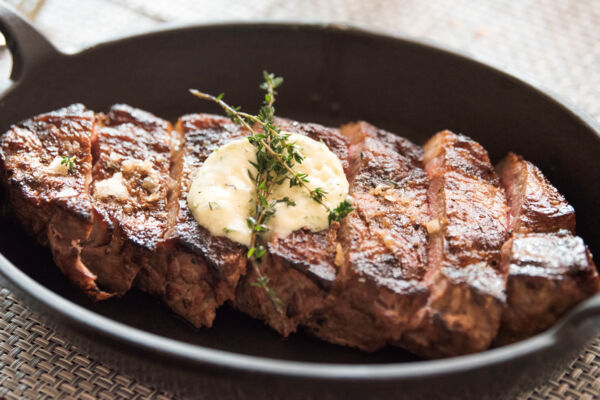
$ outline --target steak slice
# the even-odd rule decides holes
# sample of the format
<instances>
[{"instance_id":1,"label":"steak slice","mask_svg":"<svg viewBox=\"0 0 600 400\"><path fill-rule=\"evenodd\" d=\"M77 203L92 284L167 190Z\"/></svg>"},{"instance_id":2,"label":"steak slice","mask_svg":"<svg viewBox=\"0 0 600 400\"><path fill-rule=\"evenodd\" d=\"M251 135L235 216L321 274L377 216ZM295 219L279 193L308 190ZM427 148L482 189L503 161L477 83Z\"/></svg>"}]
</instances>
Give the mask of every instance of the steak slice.
<instances>
[{"instance_id":1,"label":"steak slice","mask_svg":"<svg viewBox=\"0 0 600 400\"><path fill-rule=\"evenodd\" d=\"M217 307L234 297L236 286L241 275L245 273L246 259L244 246L236 243L225 237L211 236L209 232L197 223L187 205L187 194L195 172L213 151L230 141L247 136L246 131L226 118L207 114L192 114L181 117L176 126L175 142L179 144L175 150L171 170L173 186L170 196L171 208L176 211L171 214L169 228L164 241L160 243L152 260L140 274L136 283L142 290L159 297L176 313L180 315L197 328L212 325Z\"/></svg>"},{"instance_id":2,"label":"steak slice","mask_svg":"<svg viewBox=\"0 0 600 400\"><path fill-rule=\"evenodd\" d=\"M535 232L539 233L548 232L555 232L562 229L575 233L575 211L572 207L536 166L513 153L509 153L501 163L496 167L506 192L509 209L509 226L512 231L518 233Z\"/></svg>"},{"instance_id":3,"label":"steak slice","mask_svg":"<svg viewBox=\"0 0 600 400\"><path fill-rule=\"evenodd\" d=\"M409 328L402 338L401 345L418 355L429 357L443 357L476 352L488 348L498 331L502 310L505 300L505 283L507 271L500 266L500 249L507 238L507 209L505 196L486 152L481 145L466 137L446 130L437 134L426 143L424 158L426 171L431 181L428 198L432 219L427 225L430 234L428 254L429 268L424 278L431 292L426 306L419 310L413 318Z\"/></svg>"},{"instance_id":4,"label":"steak slice","mask_svg":"<svg viewBox=\"0 0 600 400\"><path fill-rule=\"evenodd\" d=\"M342 126L341 131L350 143L351 172L349 176L350 193L354 200L355 211L349 214L341 223L336 263L339 268L337 278L323 308L316 312L313 318L306 322L306 327L313 335L333 343L355 347L369 352L384 347L389 340L398 340L415 309L425 304L427 297L427 289L421 282L427 266L427 234L424 224L428 219L427 202L428 179L422 167L422 150L407 140L376 128L364 122Z\"/></svg>"},{"instance_id":5,"label":"steak slice","mask_svg":"<svg viewBox=\"0 0 600 400\"><path fill-rule=\"evenodd\" d=\"M503 313L500 331L494 343L500 345L517 341L547 329L572 307L600 290L598 274L592 259L582 240L575 236L575 212L562 195L550 183L536 166L512 152L496 167L507 194L509 209L509 222L514 236L502 248L502 263L509 271L507 286L507 306Z\"/></svg>"},{"instance_id":6,"label":"steak slice","mask_svg":"<svg viewBox=\"0 0 600 400\"><path fill-rule=\"evenodd\" d=\"M91 148L95 135L95 114L79 103L67 107L31 118L12 127L0 140L0 156L2 179L14 214L24 227L43 245L50 245L56 264L68 279L93 298L98 299L108 298L110 294L98 288L95 274L79 261L81 243L88 237L92 228L93 212L88 189L91 180L92 160ZM71 171L66 158L74 157Z\"/></svg>"},{"instance_id":7,"label":"steak slice","mask_svg":"<svg viewBox=\"0 0 600 400\"><path fill-rule=\"evenodd\" d=\"M98 120L97 137L93 149L95 161L92 172L93 182L90 188L94 219L93 229L81 252L81 261L98 276L97 282L110 293L121 295L131 288L132 283L142 266L148 263L158 243L166 232L168 215L167 202L169 179L171 128L169 123L149 113L124 105L114 105L106 116L100 116Z\"/></svg>"},{"instance_id":8,"label":"steak slice","mask_svg":"<svg viewBox=\"0 0 600 400\"><path fill-rule=\"evenodd\" d=\"M573 236L566 229L555 233L538 233L516 234L502 247L502 258L503 268L508 268L510 274L507 286L508 305L502 316L502 326L494 344L501 345L517 341L533 335L550 327L565 313L575 305L596 293L600 290L598 274L590 253L581 238Z\"/></svg>"},{"instance_id":9,"label":"steak slice","mask_svg":"<svg viewBox=\"0 0 600 400\"><path fill-rule=\"evenodd\" d=\"M339 223L333 223L328 229L318 232L312 232L306 228L295 231L285 238L273 237L267 244L268 254L262 258L259 269L263 275L269 278L269 287L282 302L282 306L276 306L263 288L255 285L258 278L256 271L249 267L247 273L238 286L235 301L236 308L255 318L263 320L266 324L285 337L294 332L301 323L309 318L316 309L320 308L336 276L336 266L337 236ZM285 131L305 135L317 141L322 141L341 160L346 174L349 168L348 159L348 142L336 129L327 128L317 124L303 124L287 120L279 119L276 123Z\"/></svg>"}]
</instances>

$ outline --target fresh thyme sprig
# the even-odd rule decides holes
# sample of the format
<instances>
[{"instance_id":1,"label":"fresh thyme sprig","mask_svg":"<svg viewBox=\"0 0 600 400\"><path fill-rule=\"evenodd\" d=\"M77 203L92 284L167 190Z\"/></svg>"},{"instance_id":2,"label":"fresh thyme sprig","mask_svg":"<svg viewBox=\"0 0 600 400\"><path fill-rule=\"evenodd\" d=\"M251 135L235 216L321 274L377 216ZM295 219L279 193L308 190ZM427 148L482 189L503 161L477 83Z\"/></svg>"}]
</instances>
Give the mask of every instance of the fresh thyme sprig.
<instances>
[{"instance_id":1,"label":"fresh thyme sprig","mask_svg":"<svg viewBox=\"0 0 600 400\"><path fill-rule=\"evenodd\" d=\"M335 209L331 210L324 201L328 192L319 187L313 189L308 186L309 180L308 174L294 171L295 164L301 164L305 157L297 149L294 142L288 141L290 134L282 131L274 122L276 89L283 83L283 79L265 71L263 72L264 82L259 86L265 93L263 104L256 116L241 111L239 107L232 107L223 100L223 92L218 97L190 88L191 93L199 98L212 101L219 105L233 122L246 128L251 134L248 138L249 142L256 148L256 162L250 162L256 170L255 175L248 169L248 175L256 183L257 202L254 215L247 219L247 223L252 232L250 245L247 254L258 276L258 280L251 285L263 288L275 306L280 312L284 304L269 286L269 278L263 275L258 265L266 252L266 248L258 242L258 235L268 231L267 221L275 215L275 206L281 202L289 206L295 206L294 202L287 197L269 201L273 186L283 184L287 179L290 187L299 186L306 190L312 199L323 206L328 213L328 220L330 225L333 221L340 221L353 210L351 204L345 200L338 205ZM257 125L261 130L253 128Z\"/></svg>"},{"instance_id":2,"label":"fresh thyme sprig","mask_svg":"<svg viewBox=\"0 0 600 400\"><path fill-rule=\"evenodd\" d=\"M248 140L260 150L264 149L273 157L277 158L279 162L275 168L283 167L288 174L281 183L288 179L290 187L301 186L307 191L312 199L323 206L328 213L328 222L338 221L342 219L353 210L349 202L344 199L336 209L332 210L324 203L327 192L322 188L311 189L306 183L309 183L308 174L293 171L294 162L301 163L304 158L295 148L294 143L288 143L289 133L283 133L273 122L274 112L275 90L284 80L264 71L265 82L261 84L260 88L266 90L265 103L257 116L240 111L240 107L232 107L223 101L223 92L216 97L194 89L190 89L191 93L197 97L215 102L224 109L227 116L231 118L233 122L243 126L252 133ZM262 129L262 133L256 133L252 126L256 122ZM287 149L287 156L282 152Z\"/></svg>"},{"instance_id":3,"label":"fresh thyme sprig","mask_svg":"<svg viewBox=\"0 0 600 400\"><path fill-rule=\"evenodd\" d=\"M69 173L70 173L74 170L75 166L75 164L76 156L74 156L70 157L62 155L64 156L61 156L61 160L60 165L68 166L67 167Z\"/></svg>"}]
</instances>

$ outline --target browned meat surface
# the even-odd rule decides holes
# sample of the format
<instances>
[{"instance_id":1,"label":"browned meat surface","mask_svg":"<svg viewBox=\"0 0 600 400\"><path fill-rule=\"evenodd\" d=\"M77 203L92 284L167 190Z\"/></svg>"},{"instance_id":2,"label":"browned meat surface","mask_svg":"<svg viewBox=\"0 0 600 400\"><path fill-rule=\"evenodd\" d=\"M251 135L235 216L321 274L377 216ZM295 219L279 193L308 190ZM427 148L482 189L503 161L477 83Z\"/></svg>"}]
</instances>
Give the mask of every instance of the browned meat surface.
<instances>
[{"instance_id":1,"label":"browned meat surface","mask_svg":"<svg viewBox=\"0 0 600 400\"><path fill-rule=\"evenodd\" d=\"M37 116L13 126L1 139L0 155L2 179L9 197L12 210L23 226L33 234L41 244L51 245L56 264L71 281L92 297L99 299L111 296L96 286L96 275L79 261L81 243L88 237L91 230L93 218L92 207L88 189L91 179L92 160L91 145L95 135L94 128L94 114L79 103L50 113ZM72 171L65 170L66 166L57 165L63 156L69 158L74 157Z\"/></svg>"},{"instance_id":2,"label":"browned meat surface","mask_svg":"<svg viewBox=\"0 0 600 400\"><path fill-rule=\"evenodd\" d=\"M81 252L81 262L97 275L99 285L111 294L122 295L130 288L135 277L143 265L148 262L157 244L165 234L168 213L166 199L169 182L170 144L170 124L146 112L123 105L112 106L107 116L99 116L96 131L97 137L93 147L95 163L92 172L93 182L90 186L94 216L93 229Z\"/></svg>"},{"instance_id":3,"label":"browned meat surface","mask_svg":"<svg viewBox=\"0 0 600 400\"><path fill-rule=\"evenodd\" d=\"M506 192L509 209L509 225L513 232L523 233L528 232L555 232L561 229L565 229L575 234L575 211L558 191L546 178L536 166L513 153L509 153L502 162L498 165L497 169Z\"/></svg>"},{"instance_id":4,"label":"browned meat surface","mask_svg":"<svg viewBox=\"0 0 600 400\"><path fill-rule=\"evenodd\" d=\"M307 229L301 229L284 238L274 237L267 245L269 254L261 260L260 271L270 279L269 286L284 305L276 306L267 295L264 289L253 285L258 278L256 271L248 266L248 272L238 287L235 302L237 308L255 318L264 320L266 324L285 336L295 331L300 323L309 318L316 309L321 307L324 299L335 278L338 223L334 223L327 230L314 233ZM348 171L348 142L338 131L315 124L305 124L279 119L278 124L286 131L307 135L316 141L323 141L342 162L343 167Z\"/></svg>"},{"instance_id":5,"label":"browned meat surface","mask_svg":"<svg viewBox=\"0 0 600 400\"><path fill-rule=\"evenodd\" d=\"M424 275L427 263L427 234L423 224L428 220L426 196L428 181L421 164L421 149L408 141L363 122L342 126L341 132L350 140L351 175L349 173L350 193L354 200L355 211L342 221L335 263L339 266L337 278L323 308L316 313L306 324L311 333L329 342L356 347L368 351L373 351L384 346L390 340L395 340L399 338L413 312L427 300L427 289L420 281Z\"/></svg>"},{"instance_id":6,"label":"browned meat surface","mask_svg":"<svg viewBox=\"0 0 600 400\"><path fill-rule=\"evenodd\" d=\"M284 238L272 237L259 268L283 306L276 307L262 287L256 287L257 272L247 266L246 248L226 238L213 236L196 222L187 205L187 194L195 172L214 150L232 140L244 137L249 133L226 118L201 113L181 117L174 130L168 122L146 112L123 105L114 105L106 115L95 114L81 105L74 105L18 123L0 138L0 174L13 214L39 242L50 247L60 271L92 298L100 300L125 293L134 282L141 289L162 299L171 309L197 327L212 325L217 308L227 301L286 336L301 327L327 341L372 352L391 342L424 357L451 356L485 350L496 336L495 345L512 342L545 330L577 303L600 291L600 280L589 251L575 232L575 211L535 166L511 152L494 172L485 149L471 139L448 131L437 133L422 149L409 141L362 122L345 125L340 130L278 119L284 130L300 133L325 143L343 163L355 209L348 217L319 233L303 228Z\"/></svg>"},{"instance_id":7,"label":"browned meat surface","mask_svg":"<svg viewBox=\"0 0 600 400\"><path fill-rule=\"evenodd\" d=\"M500 248L507 238L507 208L504 192L490 163L487 153L479 144L464 136L444 131L437 134L426 143L424 158L427 173L431 181L428 198L432 219L427 225L430 234L428 254L429 265L425 280L431 292L426 306L419 310L411 322L411 326L402 339L401 344L414 353L428 357L439 357L476 352L487 348L497 333L505 297L504 293L506 273L500 266Z\"/></svg>"},{"instance_id":8,"label":"browned meat surface","mask_svg":"<svg viewBox=\"0 0 600 400\"><path fill-rule=\"evenodd\" d=\"M182 316L196 327L211 326L218 306L233 298L239 277L245 272L246 259L244 247L224 237L214 237L196 222L187 205L187 193L193 179L193 174L212 152L229 141L246 136L246 132L227 118L204 114L194 114L181 117L176 126L179 137L180 148L176 149L172 170L175 186L172 191L172 201L177 212L172 214L172 223L165 242L161 244L151 263L140 274L137 284L141 289L159 297L175 312Z\"/></svg>"},{"instance_id":9,"label":"browned meat surface","mask_svg":"<svg viewBox=\"0 0 600 400\"><path fill-rule=\"evenodd\" d=\"M502 264L510 270L507 285L507 306L503 313L500 332L495 342L498 346L525 338L549 328L558 318L575 305L600 290L598 274L590 255L581 239L573 236L575 232L575 212L565 199L549 182L538 168L518 155L510 153L497 167L506 191L510 210L509 217L510 226L514 237L504 245L502 253Z\"/></svg>"},{"instance_id":10,"label":"browned meat surface","mask_svg":"<svg viewBox=\"0 0 600 400\"><path fill-rule=\"evenodd\" d=\"M494 344L506 344L529 337L548 328L573 306L598 292L600 288L597 271L591 256L582 239L563 230L556 233L538 233L516 234L502 247L502 258L503 268L508 268L510 272L507 290L508 305L503 315L502 328Z\"/></svg>"}]
</instances>

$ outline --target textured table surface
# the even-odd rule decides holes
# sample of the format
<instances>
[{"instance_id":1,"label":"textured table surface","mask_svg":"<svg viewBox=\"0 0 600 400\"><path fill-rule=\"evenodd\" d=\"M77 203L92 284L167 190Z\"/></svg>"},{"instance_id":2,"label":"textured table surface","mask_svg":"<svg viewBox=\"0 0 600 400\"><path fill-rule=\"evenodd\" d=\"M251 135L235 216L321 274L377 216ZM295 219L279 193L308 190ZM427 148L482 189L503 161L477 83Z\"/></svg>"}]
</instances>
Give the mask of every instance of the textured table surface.
<instances>
[{"instance_id":1,"label":"textured table surface","mask_svg":"<svg viewBox=\"0 0 600 400\"><path fill-rule=\"evenodd\" d=\"M341 22L418 37L456 49L522 77L563 96L600 121L600 0L500 0L496 1L438 0L423 1L411 0L308 0L302 1L268 0L241 1L183 0L46 0L35 10L35 0L9 0L31 11L32 22L59 47L66 50L74 50L118 35L154 28L165 22L189 22L250 21L255 20ZM157 388L152 388L92 359L46 327L6 289L0 289L0 395L9 399L79 398L83 399L168 399L173 397ZM521 399L600 399L600 338L589 346L560 376L531 392L522 394Z\"/></svg>"}]
</instances>

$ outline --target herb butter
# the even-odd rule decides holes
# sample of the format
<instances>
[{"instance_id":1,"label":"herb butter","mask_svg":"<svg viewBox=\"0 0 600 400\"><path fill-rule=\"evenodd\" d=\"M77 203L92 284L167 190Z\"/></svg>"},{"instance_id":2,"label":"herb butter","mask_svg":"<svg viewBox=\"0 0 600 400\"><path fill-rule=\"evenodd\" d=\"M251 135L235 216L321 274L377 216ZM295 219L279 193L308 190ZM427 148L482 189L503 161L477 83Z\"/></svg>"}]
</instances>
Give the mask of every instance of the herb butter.
<instances>
[{"instance_id":1,"label":"herb butter","mask_svg":"<svg viewBox=\"0 0 600 400\"><path fill-rule=\"evenodd\" d=\"M246 246L250 244L252 232L246 220L255 213L256 200L256 187L248 172L255 176L256 170L249 162L256 162L256 148L245 138L230 142L212 153L194 175L187 199L189 207L197 222L216 236L225 236ZM323 201L331 210L348 197L348 183L340 160L322 142L318 142L302 135L291 134L287 142L295 142L297 147L305 158L301 163L294 166L295 172L308 174L309 180L307 184L310 188L323 187L327 192ZM300 228L307 228L314 232L328 228L328 213L325 207L311 199L307 191L301 187L297 186L290 188L289 180L273 188L269 201L288 197L296 206L280 203L275 206L275 215L267 221L268 231L265 235L283 237Z\"/></svg>"}]
</instances>

